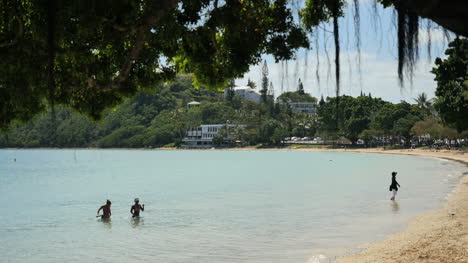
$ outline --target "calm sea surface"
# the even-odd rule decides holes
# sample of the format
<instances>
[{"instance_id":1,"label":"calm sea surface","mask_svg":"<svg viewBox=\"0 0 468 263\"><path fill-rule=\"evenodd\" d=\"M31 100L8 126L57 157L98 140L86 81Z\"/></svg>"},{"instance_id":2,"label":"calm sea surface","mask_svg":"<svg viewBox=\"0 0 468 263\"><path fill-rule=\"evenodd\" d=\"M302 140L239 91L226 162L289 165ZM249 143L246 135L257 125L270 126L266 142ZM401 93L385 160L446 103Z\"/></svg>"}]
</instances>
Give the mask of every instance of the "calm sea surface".
<instances>
[{"instance_id":1,"label":"calm sea surface","mask_svg":"<svg viewBox=\"0 0 468 263\"><path fill-rule=\"evenodd\" d=\"M459 180L465 168L460 164L438 159L406 156L347 153L277 151L155 151L133 150L0 150L0 262L159 262L163 263L190 262L216 263L225 262L272 262L305 263L316 254L324 254L331 258L353 251L361 244L385 238L386 234L401 230L408 221L424 211L442 207L445 199ZM112 199L112 221L104 222L96 218L96 211L107 199ZM392 194L388 190L393 169L399 172L397 178L402 187L395 203L388 201ZM139 198L146 208L140 221L132 220L129 211L135 197Z\"/></svg>"}]
</instances>

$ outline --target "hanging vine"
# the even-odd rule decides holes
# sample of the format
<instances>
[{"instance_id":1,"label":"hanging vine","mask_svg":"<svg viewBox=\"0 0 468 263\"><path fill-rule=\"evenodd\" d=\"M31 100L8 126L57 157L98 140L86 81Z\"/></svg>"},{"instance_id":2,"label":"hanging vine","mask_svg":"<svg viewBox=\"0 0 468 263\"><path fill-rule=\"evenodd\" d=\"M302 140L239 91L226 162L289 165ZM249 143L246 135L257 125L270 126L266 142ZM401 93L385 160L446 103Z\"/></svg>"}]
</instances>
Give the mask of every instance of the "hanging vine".
<instances>
[{"instance_id":1,"label":"hanging vine","mask_svg":"<svg viewBox=\"0 0 468 263\"><path fill-rule=\"evenodd\" d=\"M55 92L56 88L55 79L55 70L56 46L56 42L55 38L56 32L56 25L57 5L56 0L51 0L48 7L47 14L47 51L48 57L47 55L48 60L47 64L48 84L47 83L48 89L48 97L51 109L52 119L55 120L55 110L54 106L55 102Z\"/></svg>"},{"instance_id":2,"label":"hanging vine","mask_svg":"<svg viewBox=\"0 0 468 263\"><path fill-rule=\"evenodd\" d=\"M284 62L283 59L280 63L280 88L282 94L284 91L285 82L284 75Z\"/></svg>"},{"instance_id":3,"label":"hanging vine","mask_svg":"<svg viewBox=\"0 0 468 263\"><path fill-rule=\"evenodd\" d=\"M331 75L331 65L330 58L328 50L328 38L326 34L326 30L324 28L323 31L323 42L324 40L323 48L323 52L324 50L327 66L327 72L326 77L327 85L330 81Z\"/></svg>"},{"instance_id":4,"label":"hanging vine","mask_svg":"<svg viewBox=\"0 0 468 263\"><path fill-rule=\"evenodd\" d=\"M290 91L290 87L289 83L290 85L289 78L289 74L288 67L289 69L288 60L286 60L285 63L285 72L286 84L285 82L286 86L286 91Z\"/></svg>"},{"instance_id":5,"label":"hanging vine","mask_svg":"<svg viewBox=\"0 0 468 263\"><path fill-rule=\"evenodd\" d=\"M406 64L405 47L406 49L406 33L405 29L406 21L406 15L404 10L397 10L398 19L398 23L397 27L398 33L397 32L398 38L398 75L400 86L402 87L404 83L404 80L403 71Z\"/></svg>"},{"instance_id":6,"label":"hanging vine","mask_svg":"<svg viewBox=\"0 0 468 263\"><path fill-rule=\"evenodd\" d=\"M397 27L398 33L398 75L400 87L404 87L404 78L405 76L409 79L411 86L413 83L414 69L419 56L419 17L412 13L410 13L406 10L402 9L397 9L398 21Z\"/></svg>"},{"instance_id":7,"label":"hanging vine","mask_svg":"<svg viewBox=\"0 0 468 263\"><path fill-rule=\"evenodd\" d=\"M350 44L349 31L349 23L346 23L346 47L347 51L346 53L348 68L349 83L352 83L352 79L353 73L352 75L353 70L350 53L349 42ZM361 91L362 93L362 86L360 86Z\"/></svg>"},{"instance_id":8,"label":"hanging vine","mask_svg":"<svg viewBox=\"0 0 468 263\"><path fill-rule=\"evenodd\" d=\"M318 37L319 36L315 37L316 55L316 72L315 70L316 75L317 85L320 93L321 90L320 77L319 71L320 65L319 47L319 42Z\"/></svg>"},{"instance_id":9,"label":"hanging vine","mask_svg":"<svg viewBox=\"0 0 468 263\"><path fill-rule=\"evenodd\" d=\"M334 36L335 52L335 70L336 90L336 96L338 97L340 94L340 52L339 31L338 21L339 15L339 2L338 0L334 3L332 11L333 15L333 32Z\"/></svg>"},{"instance_id":10,"label":"hanging vine","mask_svg":"<svg viewBox=\"0 0 468 263\"><path fill-rule=\"evenodd\" d=\"M293 83L297 84L294 86L297 87L298 83L296 83L296 82L298 78L299 70L299 60L296 59L295 61L294 72L293 79Z\"/></svg>"},{"instance_id":11,"label":"hanging vine","mask_svg":"<svg viewBox=\"0 0 468 263\"><path fill-rule=\"evenodd\" d=\"M428 19L426 24L427 46L427 53L428 61L429 63L433 62L431 60L432 55L431 52L431 38L432 22L429 20Z\"/></svg>"},{"instance_id":12,"label":"hanging vine","mask_svg":"<svg viewBox=\"0 0 468 263\"><path fill-rule=\"evenodd\" d=\"M304 66L303 77L304 81L307 81L307 75L308 67L308 63L309 49L305 49L304 56Z\"/></svg>"},{"instance_id":13,"label":"hanging vine","mask_svg":"<svg viewBox=\"0 0 468 263\"><path fill-rule=\"evenodd\" d=\"M343 16L343 8L346 3L344 0L305 0L303 7L299 12L299 16L305 28L311 32L315 33L316 63L316 74L317 84L320 90L320 85L319 36L319 29L321 29L323 37L323 49L327 62L327 83L330 79L330 56L328 52L327 37L324 23L330 23L333 28L333 32L335 51L335 59L334 63L335 71L335 84L336 94L338 97L340 93L341 75L340 55L341 49L339 36L340 26L338 22L339 17ZM398 75L399 86L403 88L406 80L412 85L416 66L420 56L419 51L419 31L420 25L419 16L407 8L402 8L394 1L374 0L369 6L370 12L373 12L374 23L372 23L375 31L378 31L378 25L381 25L380 16L378 10L378 3L382 3L384 7L394 6L396 11L397 17ZM360 0L352 0L352 16L354 27L355 44L356 55L355 64L360 87L362 92L361 37L361 27L360 4ZM427 39L427 54L429 61L432 56L431 52L432 48L431 38L432 22L428 21L426 25ZM444 41L450 41L450 32L444 28L443 31L445 36ZM354 66L350 65L352 59L348 58L350 79ZM383 33L381 33L379 43L382 44ZM309 65L306 57L305 62L305 68ZM293 4L297 6L298 2L293 0ZM303 76L306 77L306 69Z\"/></svg>"},{"instance_id":14,"label":"hanging vine","mask_svg":"<svg viewBox=\"0 0 468 263\"><path fill-rule=\"evenodd\" d=\"M358 0L354 0L353 2L354 8L353 16L354 20L355 38L355 44L357 53L356 58L357 69L360 80L359 82L360 84L361 90L362 88L362 84L361 57L361 37L360 30L361 26L360 19L360 13L359 2Z\"/></svg>"}]
</instances>

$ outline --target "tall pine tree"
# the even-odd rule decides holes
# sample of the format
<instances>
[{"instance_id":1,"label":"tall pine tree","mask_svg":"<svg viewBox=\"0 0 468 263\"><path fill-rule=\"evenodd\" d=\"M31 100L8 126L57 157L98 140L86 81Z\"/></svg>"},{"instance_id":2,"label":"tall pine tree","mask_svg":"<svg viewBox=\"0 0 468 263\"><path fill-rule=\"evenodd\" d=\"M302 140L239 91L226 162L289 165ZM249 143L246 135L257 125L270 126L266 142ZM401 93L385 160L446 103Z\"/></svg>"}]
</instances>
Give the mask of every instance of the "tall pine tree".
<instances>
[{"instance_id":1,"label":"tall pine tree","mask_svg":"<svg viewBox=\"0 0 468 263\"><path fill-rule=\"evenodd\" d=\"M319 102L319 106L323 106L325 103L325 101L323 95L321 95L321 98Z\"/></svg>"},{"instance_id":2,"label":"tall pine tree","mask_svg":"<svg viewBox=\"0 0 468 263\"><path fill-rule=\"evenodd\" d=\"M235 95L234 89L235 85L235 83L233 79L232 78L229 82L228 86L227 86L225 98L227 102L231 103Z\"/></svg>"},{"instance_id":3,"label":"tall pine tree","mask_svg":"<svg viewBox=\"0 0 468 263\"><path fill-rule=\"evenodd\" d=\"M274 90L273 83L270 81L268 93L269 96L271 96L271 100L274 101Z\"/></svg>"},{"instance_id":4,"label":"tall pine tree","mask_svg":"<svg viewBox=\"0 0 468 263\"><path fill-rule=\"evenodd\" d=\"M297 91L299 95L303 95L305 94L303 84L300 78L298 80L298 87Z\"/></svg>"}]
</instances>

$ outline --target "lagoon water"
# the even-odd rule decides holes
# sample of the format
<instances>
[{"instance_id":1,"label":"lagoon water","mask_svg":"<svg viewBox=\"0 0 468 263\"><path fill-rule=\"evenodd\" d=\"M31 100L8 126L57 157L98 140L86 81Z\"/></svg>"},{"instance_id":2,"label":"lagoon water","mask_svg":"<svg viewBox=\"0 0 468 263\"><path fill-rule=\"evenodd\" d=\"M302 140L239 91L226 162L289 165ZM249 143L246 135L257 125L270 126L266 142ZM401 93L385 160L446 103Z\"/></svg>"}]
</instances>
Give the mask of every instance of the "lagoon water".
<instances>
[{"instance_id":1,"label":"lagoon water","mask_svg":"<svg viewBox=\"0 0 468 263\"><path fill-rule=\"evenodd\" d=\"M462 175L463 165L439 159L406 156L324 152L266 151L213 151L79 150L0 150L0 262L159 262L163 263L188 262L216 263L223 262L272 262L305 263L316 254L324 254L331 258L355 251L360 244L382 239L389 233L401 230L409 220L427 210L443 207L444 201ZM96 211L107 199L112 199L112 221L104 222L96 218ZM392 170L398 171L397 179L402 186L395 202L388 201L392 194L388 190ZM135 197L139 197L146 209L139 221L132 220L129 211Z\"/></svg>"}]
</instances>

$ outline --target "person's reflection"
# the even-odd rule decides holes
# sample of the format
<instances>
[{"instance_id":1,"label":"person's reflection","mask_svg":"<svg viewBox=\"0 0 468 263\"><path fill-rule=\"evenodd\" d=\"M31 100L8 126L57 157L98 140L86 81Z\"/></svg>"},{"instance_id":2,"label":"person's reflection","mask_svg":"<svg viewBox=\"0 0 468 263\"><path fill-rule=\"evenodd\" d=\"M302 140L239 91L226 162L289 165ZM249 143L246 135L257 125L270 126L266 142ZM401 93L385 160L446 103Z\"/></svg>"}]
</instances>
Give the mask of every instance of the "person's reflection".
<instances>
[{"instance_id":1,"label":"person's reflection","mask_svg":"<svg viewBox=\"0 0 468 263\"><path fill-rule=\"evenodd\" d=\"M139 226L143 223L143 219L142 218L136 219L137 218L132 218L131 220L131 224L133 228L135 228Z\"/></svg>"},{"instance_id":2,"label":"person's reflection","mask_svg":"<svg viewBox=\"0 0 468 263\"><path fill-rule=\"evenodd\" d=\"M112 228L112 225L110 220L102 220L101 218L101 221L104 227L110 229Z\"/></svg>"},{"instance_id":3,"label":"person's reflection","mask_svg":"<svg viewBox=\"0 0 468 263\"><path fill-rule=\"evenodd\" d=\"M394 201L392 201L391 204L392 208L392 212L395 213L399 213L399 209L400 210L398 202Z\"/></svg>"}]
</instances>

